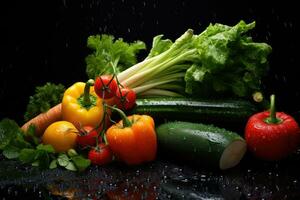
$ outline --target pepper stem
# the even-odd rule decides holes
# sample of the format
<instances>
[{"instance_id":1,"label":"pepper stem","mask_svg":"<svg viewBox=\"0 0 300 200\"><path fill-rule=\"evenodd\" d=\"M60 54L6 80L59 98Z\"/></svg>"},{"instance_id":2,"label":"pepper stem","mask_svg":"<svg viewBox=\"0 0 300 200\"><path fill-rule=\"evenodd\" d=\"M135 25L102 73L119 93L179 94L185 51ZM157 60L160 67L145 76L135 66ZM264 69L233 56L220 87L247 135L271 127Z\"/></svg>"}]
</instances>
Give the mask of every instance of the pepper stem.
<instances>
[{"instance_id":1,"label":"pepper stem","mask_svg":"<svg viewBox=\"0 0 300 200\"><path fill-rule=\"evenodd\" d=\"M282 120L281 119L276 117L275 101L275 96L273 93L270 97L270 115L269 117L265 119L265 122L269 124L276 124L281 123Z\"/></svg>"},{"instance_id":2,"label":"pepper stem","mask_svg":"<svg viewBox=\"0 0 300 200\"><path fill-rule=\"evenodd\" d=\"M107 105L106 106L108 107L117 112L119 112L117 113L121 116L123 123L123 127L130 127L132 126L132 122L130 121L122 110L115 107L114 107Z\"/></svg>"},{"instance_id":3,"label":"pepper stem","mask_svg":"<svg viewBox=\"0 0 300 200\"><path fill-rule=\"evenodd\" d=\"M93 79L89 79L86 83L84 88L84 92L83 99L84 105L89 105L91 104L90 93L90 87L94 85L94 81Z\"/></svg>"}]
</instances>

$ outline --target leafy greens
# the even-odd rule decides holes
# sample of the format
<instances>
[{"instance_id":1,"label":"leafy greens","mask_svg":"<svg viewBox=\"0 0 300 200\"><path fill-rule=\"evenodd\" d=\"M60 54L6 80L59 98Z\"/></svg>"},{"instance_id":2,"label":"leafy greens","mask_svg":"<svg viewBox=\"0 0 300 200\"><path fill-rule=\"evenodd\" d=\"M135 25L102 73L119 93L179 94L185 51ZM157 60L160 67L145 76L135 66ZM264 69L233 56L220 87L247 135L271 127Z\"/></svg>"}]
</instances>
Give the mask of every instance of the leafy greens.
<instances>
[{"instance_id":1,"label":"leafy greens","mask_svg":"<svg viewBox=\"0 0 300 200\"><path fill-rule=\"evenodd\" d=\"M88 37L87 44L88 48L92 49L93 53L87 56L85 60L87 65L86 70L88 77L93 79L98 76L104 74L113 74L114 72L113 65L117 73L124 70L133 65L138 61L136 57L140 50L146 49L145 43L141 41L137 41L129 44L129 43L124 42L122 38L115 40L114 36L110 35L103 34L101 35L96 35Z\"/></svg>"},{"instance_id":2,"label":"leafy greens","mask_svg":"<svg viewBox=\"0 0 300 200\"><path fill-rule=\"evenodd\" d=\"M62 84L58 84L50 83L49 82L42 86L37 86L35 89L35 94L29 97L29 103L28 103L24 117L24 120L27 121L41 113L48 111L50 108L56 105L62 101L63 94L65 90L65 88Z\"/></svg>"},{"instance_id":3,"label":"leafy greens","mask_svg":"<svg viewBox=\"0 0 300 200\"><path fill-rule=\"evenodd\" d=\"M200 34L194 34L194 30L190 29L173 42L169 39L163 39L163 35L159 35L154 37L151 50L146 58L142 61L135 64L135 59L129 59L126 65L121 63L121 54L132 55L131 58L135 58L129 48L120 48L122 52L116 51L117 41L113 44L113 37L108 35L102 36L91 36L88 40L88 46L95 51L86 58L88 71L93 76L106 73L113 74L112 63L117 67L117 77L121 84L132 88L139 96L148 95L170 96L193 95L200 97L219 96L230 95L228 96L249 97L253 93L261 90L261 80L268 70L268 56L272 50L271 46L265 43L254 42L249 33L255 26L255 22L247 24L242 20L234 26L230 26L217 23L211 24ZM140 45L137 45L139 50L142 49ZM130 63L135 65L130 67Z\"/></svg>"}]
</instances>

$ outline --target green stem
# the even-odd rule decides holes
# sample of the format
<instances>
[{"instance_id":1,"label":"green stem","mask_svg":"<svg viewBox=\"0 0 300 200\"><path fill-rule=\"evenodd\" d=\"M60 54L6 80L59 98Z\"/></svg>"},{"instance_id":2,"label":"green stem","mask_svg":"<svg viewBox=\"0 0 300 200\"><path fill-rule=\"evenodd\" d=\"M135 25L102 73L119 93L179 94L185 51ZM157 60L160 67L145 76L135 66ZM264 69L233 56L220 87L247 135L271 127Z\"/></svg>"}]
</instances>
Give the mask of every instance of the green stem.
<instances>
[{"instance_id":1,"label":"green stem","mask_svg":"<svg viewBox=\"0 0 300 200\"><path fill-rule=\"evenodd\" d=\"M282 122L282 119L276 117L275 101L275 96L273 93L270 98L270 116L264 120L266 121L265 122L269 124L277 124Z\"/></svg>"},{"instance_id":2,"label":"green stem","mask_svg":"<svg viewBox=\"0 0 300 200\"><path fill-rule=\"evenodd\" d=\"M275 101L275 95L271 95L270 102L270 115L271 123L277 123L278 121L276 117Z\"/></svg>"},{"instance_id":3,"label":"green stem","mask_svg":"<svg viewBox=\"0 0 300 200\"><path fill-rule=\"evenodd\" d=\"M108 107L117 112L118 112L118 113L121 117L123 122L123 126L124 128L126 127L130 127L132 126L132 122L130 121L122 110L115 107L114 107L107 105L106 106Z\"/></svg>"},{"instance_id":4,"label":"green stem","mask_svg":"<svg viewBox=\"0 0 300 200\"><path fill-rule=\"evenodd\" d=\"M90 93L90 87L94 85L94 81L93 79L89 79L86 83L84 89L83 101L84 105L89 105L91 104Z\"/></svg>"}]
</instances>

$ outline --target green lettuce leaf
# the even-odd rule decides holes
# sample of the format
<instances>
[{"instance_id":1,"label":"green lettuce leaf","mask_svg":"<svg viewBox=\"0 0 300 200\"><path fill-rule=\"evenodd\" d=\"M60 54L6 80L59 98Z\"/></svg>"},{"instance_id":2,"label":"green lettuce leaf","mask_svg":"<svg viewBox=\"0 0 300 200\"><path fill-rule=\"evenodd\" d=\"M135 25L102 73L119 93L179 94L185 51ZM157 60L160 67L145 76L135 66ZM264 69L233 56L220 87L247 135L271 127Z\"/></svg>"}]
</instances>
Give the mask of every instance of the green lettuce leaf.
<instances>
[{"instance_id":1,"label":"green lettuce leaf","mask_svg":"<svg viewBox=\"0 0 300 200\"><path fill-rule=\"evenodd\" d=\"M267 44L254 42L250 36L246 34L255 27L255 22L247 24L241 20L238 24L232 27L220 24L209 25L206 30L197 36L194 37L194 44L198 51L200 62L192 65L187 71L185 75L186 87L186 92L189 94L207 96L212 95L223 94L233 95L241 97L249 96L255 91L260 90L261 80L268 70L268 57L272 50L272 48Z\"/></svg>"}]
</instances>

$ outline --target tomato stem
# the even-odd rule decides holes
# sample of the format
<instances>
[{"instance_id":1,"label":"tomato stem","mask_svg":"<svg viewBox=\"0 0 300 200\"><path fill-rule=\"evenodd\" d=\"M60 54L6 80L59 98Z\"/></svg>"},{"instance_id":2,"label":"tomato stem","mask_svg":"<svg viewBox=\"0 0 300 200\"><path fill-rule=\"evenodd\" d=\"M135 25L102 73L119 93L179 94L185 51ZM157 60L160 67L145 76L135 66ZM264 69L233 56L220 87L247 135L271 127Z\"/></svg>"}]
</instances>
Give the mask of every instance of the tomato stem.
<instances>
[{"instance_id":1,"label":"tomato stem","mask_svg":"<svg viewBox=\"0 0 300 200\"><path fill-rule=\"evenodd\" d=\"M264 120L266 123L271 124L278 124L282 122L282 119L276 117L275 101L275 96L273 93L270 97L270 116Z\"/></svg>"},{"instance_id":2,"label":"tomato stem","mask_svg":"<svg viewBox=\"0 0 300 200\"><path fill-rule=\"evenodd\" d=\"M132 122L130 122L130 121L122 110L115 107L112 107L108 105L105 105L108 107L117 112L118 112L118 113L121 117L123 122L123 126L124 128L126 127L130 127L132 126Z\"/></svg>"}]
</instances>

